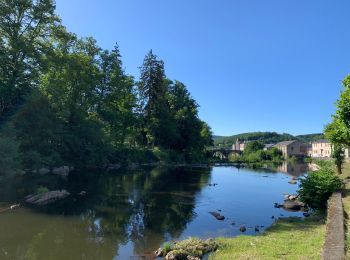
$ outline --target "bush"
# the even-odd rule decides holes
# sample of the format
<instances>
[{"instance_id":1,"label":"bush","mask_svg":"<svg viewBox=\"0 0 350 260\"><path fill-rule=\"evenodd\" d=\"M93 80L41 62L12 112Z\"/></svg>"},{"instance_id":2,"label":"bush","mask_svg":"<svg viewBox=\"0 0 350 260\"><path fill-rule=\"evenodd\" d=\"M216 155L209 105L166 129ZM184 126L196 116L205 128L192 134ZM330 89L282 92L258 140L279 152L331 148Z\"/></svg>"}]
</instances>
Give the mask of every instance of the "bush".
<instances>
[{"instance_id":1,"label":"bush","mask_svg":"<svg viewBox=\"0 0 350 260\"><path fill-rule=\"evenodd\" d=\"M333 170L327 167L314 172L310 173L306 178L301 180L300 189L298 192L300 196L300 199L310 207L314 209L321 209L326 207L327 201L333 192L340 190L342 186L342 182L338 176L334 174Z\"/></svg>"},{"instance_id":2,"label":"bush","mask_svg":"<svg viewBox=\"0 0 350 260\"><path fill-rule=\"evenodd\" d=\"M19 145L15 140L7 137L0 137L0 175L5 176L10 175L14 173L21 168L20 160Z\"/></svg>"},{"instance_id":3,"label":"bush","mask_svg":"<svg viewBox=\"0 0 350 260\"><path fill-rule=\"evenodd\" d=\"M38 189L37 187L36 194L41 195L47 192L49 192L49 189L47 187L43 187L41 185Z\"/></svg>"}]
</instances>

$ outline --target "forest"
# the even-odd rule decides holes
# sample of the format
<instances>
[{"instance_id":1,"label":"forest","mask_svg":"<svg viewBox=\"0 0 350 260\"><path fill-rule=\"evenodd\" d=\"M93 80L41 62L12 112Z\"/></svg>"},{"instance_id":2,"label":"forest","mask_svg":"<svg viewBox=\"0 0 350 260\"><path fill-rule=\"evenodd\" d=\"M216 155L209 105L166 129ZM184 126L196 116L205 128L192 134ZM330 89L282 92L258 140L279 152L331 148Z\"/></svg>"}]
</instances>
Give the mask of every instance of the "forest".
<instances>
[{"instance_id":1,"label":"forest","mask_svg":"<svg viewBox=\"0 0 350 260\"><path fill-rule=\"evenodd\" d=\"M209 125L200 119L198 113L199 106L182 82L167 78L163 61L151 50L146 55L139 69L140 75L127 75L123 66L121 54L117 43L113 50L105 50L99 47L93 37L81 38L66 29L55 12L55 3L51 0L1 0L0 5L0 175L21 170L35 170L40 168L67 165L79 167L100 167L115 163L134 162L141 163L164 161L173 162L199 162L206 159L206 147L212 146L212 133Z\"/></svg>"},{"instance_id":2,"label":"forest","mask_svg":"<svg viewBox=\"0 0 350 260\"><path fill-rule=\"evenodd\" d=\"M213 138L216 146L227 147L231 147L234 142L238 139L242 141L258 141L264 144L274 144L283 141L297 140L303 142L310 142L321 139L325 138L323 133L310 134L302 135L296 135L296 136L286 133L281 134L274 132L252 132L248 133L244 133L231 136L214 136Z\"/></svg>"}]
</instances>

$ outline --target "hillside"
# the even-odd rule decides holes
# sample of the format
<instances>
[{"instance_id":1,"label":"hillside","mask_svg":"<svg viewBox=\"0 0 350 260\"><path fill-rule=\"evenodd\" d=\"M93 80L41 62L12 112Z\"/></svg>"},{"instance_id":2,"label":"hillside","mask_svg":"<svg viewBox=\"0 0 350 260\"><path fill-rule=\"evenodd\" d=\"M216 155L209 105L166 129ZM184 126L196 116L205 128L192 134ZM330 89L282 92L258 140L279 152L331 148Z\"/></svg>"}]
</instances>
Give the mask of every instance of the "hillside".
<instances>
[{"instance_id":1,"label":"hillside","mask_svg":"<svg viewBox=\"0 0 350 260\"><path fill-rule=\"evenodd\" d=\"M283 141L294 140L298 140L304 142L309 142L320 139L324 138L324 134L320 133L294 136L290 134L286 133L281 134L274 132L252 132L248 133L244 133L230 136L214 136L214 142L215 146L228 147L232 146L238 137L242 141L251 141L256 140L261 142L265 144L272 143L277 143Z\"/></svg>"}]
</instances>

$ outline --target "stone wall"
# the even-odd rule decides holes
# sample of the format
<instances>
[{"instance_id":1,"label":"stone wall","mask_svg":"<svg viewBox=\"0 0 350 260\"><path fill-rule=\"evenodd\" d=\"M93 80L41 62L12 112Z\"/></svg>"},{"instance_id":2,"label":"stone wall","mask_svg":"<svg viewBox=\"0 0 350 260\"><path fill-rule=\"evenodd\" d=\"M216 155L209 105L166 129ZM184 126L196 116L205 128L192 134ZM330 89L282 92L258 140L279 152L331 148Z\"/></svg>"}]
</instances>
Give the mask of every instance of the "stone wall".
<instances>
[{"instance_id":1,"label":"stone wall","mask_svg":"<svg viewBox=\"0 0 350 260\"><path fill-rule=\"evenodd\" d=\"M327 222L326 233L326 238L323 250L322 258L326 260L341 260L345 259L345 242L344 219L344 214L342 202L342 197L340 191L332 195L328 202Z\"/></svg>"}]
</instances>

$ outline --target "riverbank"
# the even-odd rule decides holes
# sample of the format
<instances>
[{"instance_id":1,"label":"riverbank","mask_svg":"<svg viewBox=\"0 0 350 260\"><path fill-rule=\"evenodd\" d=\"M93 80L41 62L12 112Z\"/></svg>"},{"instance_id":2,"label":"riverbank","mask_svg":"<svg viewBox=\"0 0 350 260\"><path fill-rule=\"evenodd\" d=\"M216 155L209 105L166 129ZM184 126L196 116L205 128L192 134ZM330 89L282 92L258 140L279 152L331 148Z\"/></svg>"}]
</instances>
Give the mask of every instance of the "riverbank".
<instances>
[{"instance_id":1,"label":"riverbank","mask_svg":"<svg viewBox=\"0 0 350 260\"><path fill-rule=\"evenodd\" d=\"M219 238L217 241L219 242L220 246L219 250L210 256L210 260L249 259L320 259L323 245L325 240L325 215L315 215L307 219L293 218L281 218L270 228L264 233L258 236L241 236L234 238Z\"/></svg>"}]
</instances>

